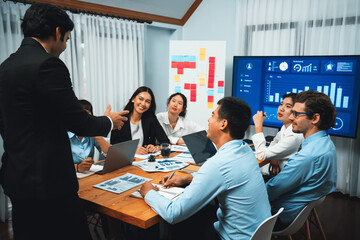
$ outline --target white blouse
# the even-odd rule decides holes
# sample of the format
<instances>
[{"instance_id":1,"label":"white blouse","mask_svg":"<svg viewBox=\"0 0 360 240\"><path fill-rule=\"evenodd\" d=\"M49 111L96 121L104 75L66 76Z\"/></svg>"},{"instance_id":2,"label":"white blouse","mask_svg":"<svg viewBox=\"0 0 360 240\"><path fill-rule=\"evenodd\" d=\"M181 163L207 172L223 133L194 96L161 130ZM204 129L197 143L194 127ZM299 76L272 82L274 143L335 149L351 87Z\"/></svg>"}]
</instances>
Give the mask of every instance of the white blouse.
<instances>
[{"instance_id":1,"label":"white blouse","mask_svg":"<svg viewBox=\"0 0 360 240\"><path fill-rule=\"evenodd\" d=\"M267 148L266 145L266 141L263 132L256 134L252 136L252 140L255 148L255 152L258 159L263 160L279 160L279 165L281 170L287 162L287 160L297 152L304 139L302 133L294 133L292 130L292 124L287 128L284 127L286 126L282 126L281 130L277 133L273 140Z\"/></svg>"},{"instance_id":2,"label":"white blouse","mask_svg":"<svg viewBox=\"0 0 360 240\"><path fill-rule=\"evenodd\" d=\"M180 138L184 135L190 134L196 132L203 130L205 130L205 128L194 122L186 119L183 117L179 116L179 117L175 126L175 128L172 127L169 121L168 114L168 112L161 112L156 115L158 120L160 124L163 128L170 141L171 144L176 144Z\"/></svg>"}]
</instances>

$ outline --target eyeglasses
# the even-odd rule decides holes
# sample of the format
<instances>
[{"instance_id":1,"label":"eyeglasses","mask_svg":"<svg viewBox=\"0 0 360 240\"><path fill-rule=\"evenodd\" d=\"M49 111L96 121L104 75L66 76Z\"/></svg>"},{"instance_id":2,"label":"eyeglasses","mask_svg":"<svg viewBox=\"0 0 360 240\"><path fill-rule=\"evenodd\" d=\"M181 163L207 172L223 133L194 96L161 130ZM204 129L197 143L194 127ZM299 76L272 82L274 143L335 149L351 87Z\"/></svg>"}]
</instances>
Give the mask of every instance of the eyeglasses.
<instances>
[{"instance_id":1,"label":"eyeglasses","mask_svg":"<svg viewBox=\"0 0 360 240\"><path fill-rule=\"evenodd\" d=\"M310 112L297 112L292 110L291 109L290 114L294 116L294 118L298 118L297 117L302 114L310 115L314 113Z\"/></svg>"}]
</instances>

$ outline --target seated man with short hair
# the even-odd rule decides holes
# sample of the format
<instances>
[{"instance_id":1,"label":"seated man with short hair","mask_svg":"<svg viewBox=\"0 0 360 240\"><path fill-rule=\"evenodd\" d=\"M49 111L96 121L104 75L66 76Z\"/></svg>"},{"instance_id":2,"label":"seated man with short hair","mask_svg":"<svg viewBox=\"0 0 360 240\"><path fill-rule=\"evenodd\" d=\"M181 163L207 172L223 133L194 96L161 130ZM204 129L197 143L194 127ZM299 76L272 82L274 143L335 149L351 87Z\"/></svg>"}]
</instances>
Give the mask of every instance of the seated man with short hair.
<instances>
[{"instance_id":1,"label":"seated man with short hair","mask_svg":"<svg viewBox=\"0 0 360 240\"><path fill-rule=\"evenodd\" d=\"M280 230L288 226L296 217L304 207L312 201L317 200L333 191L336 187L337 173L337 159L335 147L330 138L325 131L334 126L337 113L335 108L330 99L327 95L312 90L308 90L298 94L293 108L291 118L294 133L303 133L305 139L301 146L301 150L288 160L288 162L279 174L268 181L266 185L270 201L272 202L272 212L275 213L283 206L285 210L281 213L275 226L275 230Z\"/></svg>"},{"instance_id":2,"label":"seated man with short hair","mask_svg":"<svg viewBox=\"0 0 360 240\"><path fill-rule=\"evenodd\" d=\"M207 137L215 144L218 150L216 154L205 162L196 174L183 176L175 175L170 179L168 174L162 179L166 187L188 185L182 195L173 201L162 196L155 191L153 185L149 182L144 183L139 191L145 200L163 219L172 224L180 222L192 216L211 202L214 198L218 198L217 220L213 226L221 239L249 239L257 228L266 218L270 217L270 207L264 182L260 172L257 160L249 146L242 139L251 119L251 110L247 103L236 97L225 97L218 102L218 106L208 121ZM189 233L186 238L190 239L194 233ZM195 223L197 227L201 223ZM196 232L203 230L198 228ZM209 238L202 236L204 240ZM212 237L217 237L214 233Z\"/></svg>"}]
</instances>

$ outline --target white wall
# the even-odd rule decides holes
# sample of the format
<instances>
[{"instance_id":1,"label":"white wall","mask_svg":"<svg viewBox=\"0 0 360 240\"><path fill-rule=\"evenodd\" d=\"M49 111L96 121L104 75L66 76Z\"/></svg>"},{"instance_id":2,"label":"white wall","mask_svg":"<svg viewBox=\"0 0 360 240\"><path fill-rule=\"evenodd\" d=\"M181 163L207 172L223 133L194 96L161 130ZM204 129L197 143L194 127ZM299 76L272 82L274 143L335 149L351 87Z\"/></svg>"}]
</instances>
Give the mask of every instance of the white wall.
<instances>
[{"instance_id":1,"label":"white wall","mask_svg":"<svg viewBox=\"0 0 360 240\"><path fill-rule=\"evenodd\" d=\"M145 84L153 90L156 96L157 112L166 111L166 100L168 96L169 68L169 40L193 40L216 41L226 41L226 61L225 84L225 96L231 95L232 85L232 69L235 44L235 33L234 28L236 15L235 8L235 0L217 1L219 0L207 0L202 2L184 26L182 27L166 24L153 23L147 27L146 35L145 78Z\"/></svg>"},{"instance_id":2,"label":"white wall","mask_svg":"<svg viewBox=\"0 0 360 240\"><path fill-rule=\"evenodd\" d=\"M183 29L183 40L193 40L216 41L226 41L226 60L225 83L225 96L230 96L232 88L232 69L235 44L235 31L234 29L236 17L235 4L235 0L227 0L223 1L215 0L204 0L199 6L184 26Z\"/></svg>"}]
</instances>

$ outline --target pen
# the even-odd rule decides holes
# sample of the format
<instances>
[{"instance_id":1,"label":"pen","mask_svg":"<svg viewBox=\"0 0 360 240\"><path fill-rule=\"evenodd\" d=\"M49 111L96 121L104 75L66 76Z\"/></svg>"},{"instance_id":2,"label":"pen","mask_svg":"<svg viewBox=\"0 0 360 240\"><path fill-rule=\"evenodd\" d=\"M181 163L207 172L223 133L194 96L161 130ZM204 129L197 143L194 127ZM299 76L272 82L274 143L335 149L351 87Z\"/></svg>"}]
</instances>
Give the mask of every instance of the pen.
<instances>
[{"instance_id":1,"label":"pen","mask_svg":"<svg viewBox=\"0 0 360 240\"><path fill-rule=\"evenodd\" d=\"M169 177L164 183L162 187L164 187L165 183L172 178L176 171L177 170L174 170Z\"/></svg>"}]
</instances>

